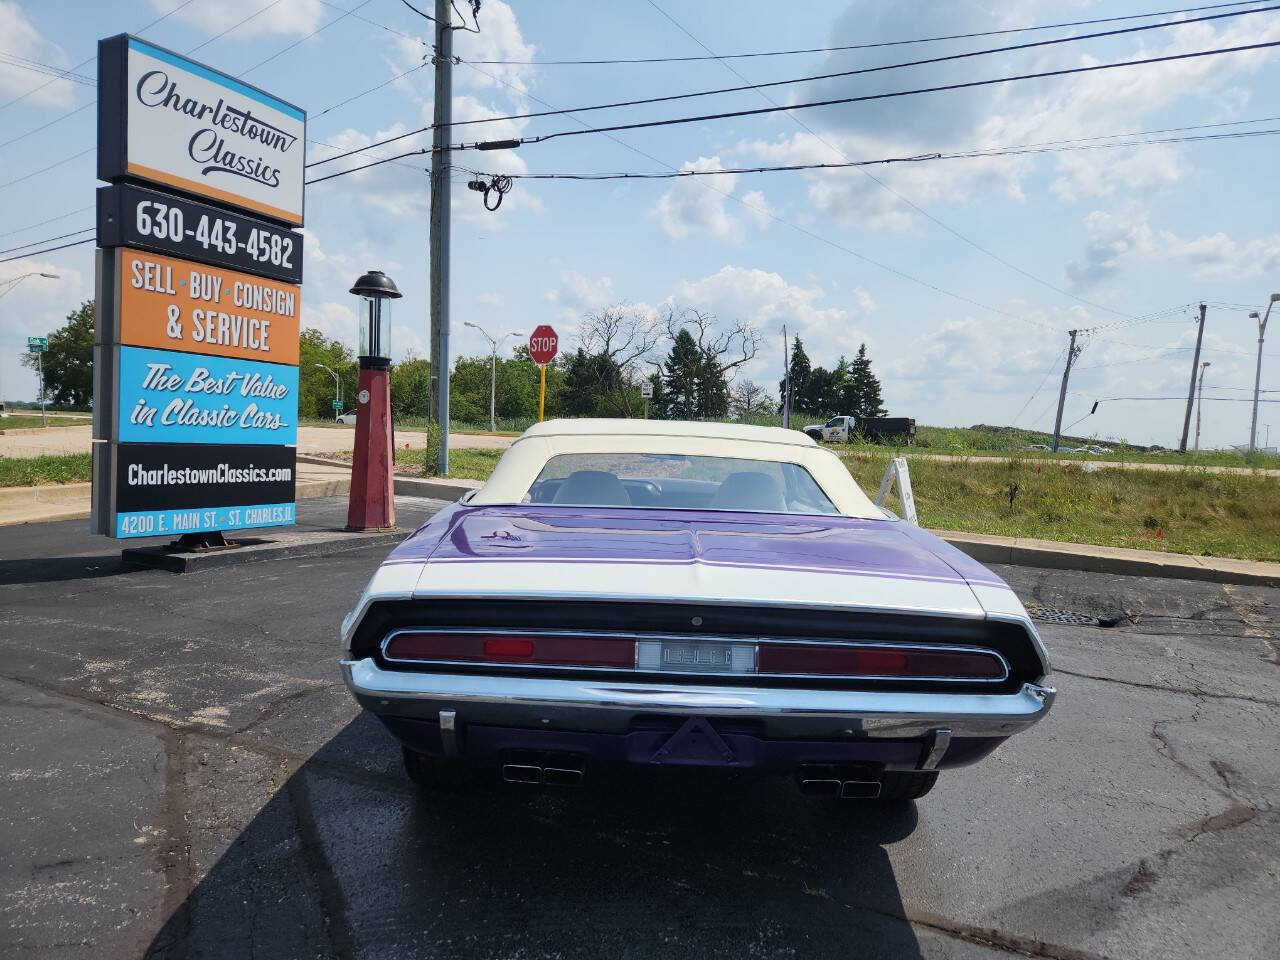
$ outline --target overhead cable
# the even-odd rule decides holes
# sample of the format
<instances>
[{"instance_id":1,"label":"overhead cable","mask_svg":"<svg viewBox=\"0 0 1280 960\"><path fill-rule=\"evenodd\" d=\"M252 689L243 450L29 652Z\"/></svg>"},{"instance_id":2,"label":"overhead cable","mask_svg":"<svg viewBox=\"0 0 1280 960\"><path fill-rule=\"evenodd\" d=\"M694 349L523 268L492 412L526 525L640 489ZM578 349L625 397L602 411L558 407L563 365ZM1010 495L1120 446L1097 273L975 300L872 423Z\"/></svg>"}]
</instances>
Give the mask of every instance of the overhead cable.
<instances>
[{"instance_id":1,"label":"overhead cable","mask_svg":"<svg viewBox=\"0 0 1280 960\"><path fill-rule=\"evenodd\" d=\"M716 120L772 114L782 112L892 99L923 94L976 88L1012 82L1091 73L1128 67L1143 66L1279 47L1280 39L1231 47L1172 54L1151 58L1081 66L980 80L792 104L612 125L576 130L566 130L530 137L499 141L482 141L449 145L450 150L480 149L510 149L520 145L540 143L564 137L681 125Z\"/></svg>"},{"instance_id":2,"label":"overhead cable","mask_svg":"<svg viewBox=\"0 0 1280 960\"><path fill-rule=\"evenodd\" d=\"M1029 32L1094 25L1244 6L1246 1L1195 6L1146 13L977 32L835 46L701 56L592 59L572 60L463 60L464 63L497 66L552 66L674 63L732 59L763 58L813 54L825 54L878 48L1007 35Z\"/></svg>"},{"instance_id":3,"label":"overhead cable","mask_svg":"<svg viewBox=\"0 0 1280 960\"><path fill-rule=\"evenodd\" d=\"M529 119L569 112L580 113L668 102L749 91L755 91L803 83L808 83L962 60L1147 31L1174 27L1221 19L1280 10L1280 3L1265 7L1215 14L1202 17L1122 28L1088 34L964 52L908 61L760 83L747 83L735 86L577 107L564 110L531 112L505 116L455 121L448 125L453 127L485 123Z\"/></svg>"}]
</instances>

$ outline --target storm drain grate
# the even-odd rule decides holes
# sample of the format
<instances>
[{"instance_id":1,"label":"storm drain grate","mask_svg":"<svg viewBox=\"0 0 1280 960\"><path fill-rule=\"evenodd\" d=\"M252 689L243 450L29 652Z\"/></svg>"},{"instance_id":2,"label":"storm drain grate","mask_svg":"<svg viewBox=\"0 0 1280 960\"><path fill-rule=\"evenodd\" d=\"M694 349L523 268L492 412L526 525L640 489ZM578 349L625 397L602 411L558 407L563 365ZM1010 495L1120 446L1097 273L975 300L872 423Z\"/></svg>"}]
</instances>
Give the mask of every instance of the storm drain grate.
<instances>
[{"instance_id":1,"label":"storm drain grate","mask_svg":"<svg viewBox=\"0 0 1280 960\"><path fill-rule=\"evenodd\" d=\"M1071 611L1053 608L1034 606L1029 608L1029 613L1033 619L1045 622L1068 625L1083 625L1096 626L1100 623L1096 616L1091 616Z\"/></svg>"}]
</instances>

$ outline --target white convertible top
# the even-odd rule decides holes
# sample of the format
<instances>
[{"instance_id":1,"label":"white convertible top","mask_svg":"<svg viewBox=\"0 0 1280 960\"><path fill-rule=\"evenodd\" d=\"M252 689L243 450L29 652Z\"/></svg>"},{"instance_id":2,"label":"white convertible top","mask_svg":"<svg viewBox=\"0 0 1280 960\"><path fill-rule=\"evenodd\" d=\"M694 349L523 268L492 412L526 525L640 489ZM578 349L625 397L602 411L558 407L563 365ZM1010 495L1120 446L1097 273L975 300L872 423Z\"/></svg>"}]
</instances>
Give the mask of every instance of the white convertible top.
<instances>
[{"instance_id":1,"label":"white convertible top","mask_svg":"<svg viewBox=\"0 0 1280 960\"><path fill-rule=\"evenodd\" d=\"M548 461L555 456L565 454L606 453L676 454L793 463L806 469L842 515L883 520L886 516L855 483L839 457L799 431L781 428L719 423L622 419L559 419L532 425L505 453L487 482L467 501L475 505L520 503Z\"/></svg>"}]
</instances>

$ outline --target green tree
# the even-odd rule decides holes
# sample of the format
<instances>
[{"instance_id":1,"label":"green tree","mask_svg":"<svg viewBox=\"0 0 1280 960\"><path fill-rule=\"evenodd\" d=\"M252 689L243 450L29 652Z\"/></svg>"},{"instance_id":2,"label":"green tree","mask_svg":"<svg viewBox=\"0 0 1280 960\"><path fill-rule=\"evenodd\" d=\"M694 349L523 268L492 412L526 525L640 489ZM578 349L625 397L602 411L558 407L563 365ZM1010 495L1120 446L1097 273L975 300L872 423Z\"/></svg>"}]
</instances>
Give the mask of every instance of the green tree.
<instances>
[{"instance_id":1,"label":"green tree","mask_svg":"<svg viewBox=\"0 0 1280 960\"><path fill-rule=\"evenodd\" d=\"M56 406L89 407L92 397L93 347L95 318L93 301L89 300L67 315L67 324L48 334L48 346L42 357L32 353L24 354L20 361L34 371L43 366L44 392L46 401Z\"/></svg>"},{"instance_id":2,"label":"green tree","mask_svg":"<svg viewBox=\"0 0 1280 960\"><path fill-rule=\"evenodd\" d=\"M560 394L560 412L567 416L590 417L627 415L626 409L619 409L619 401L626 399L622 372L614 361L605 353L589 353L581 347L576 351L566 355L562 388Z\"/></svg>"},{"instance_id":3,"label":"green tree","mask_svg":"<svg viewBox=\"0 0 1280 960\"><path fill-rule=\"evenodd\" d=\"M811 363L804 349L800 336L797 334L794 339L789 364L790 396L790 406L792 410L802 409L807 399L807 393L812 372ZM780 408L787 403L787 379L779 381Z\"/></svg>"},{"instance_id":4,"label":"green tree","mask_svg":"<svg viewBox=\"0 0 1280 960\"><path fill-rule=\"evenodd\" d=\"M390 394L393 417L398 419L411 418L427 418L432 407L430 361L419 357L410 352L403 360L392 365L389 372Z\"/></svg>"},{"instance_id":5,"label":"green tree","mask_svg":"<svg viewBox=\"0 0 1280 960\"><path fill-rule=\"evenodd\" d=\"M867 355L865 343L861 343L856 356L849 366L849 398L852 402L852 407L846 413L863 418L875 418L887 416L887 411L883 405L880 382L871 369L871 362Z\"/></svg>"},{"instance_id":6,"label":"green tree","mask_svg":"<svg viewBox=\"0 0 1280 960\"><path fill-rule=\"evenodd\" d=\"M699 415L699 388L706 375L705 360L689 330L682 329L674 338L668 357L663 365L662 388L665 399L665 418L676 420L693 420Z\"/></svg>"},{"instance_id":7,"label":"green tree","mask_svg":"<svg viewBox=\"0 0 1280 960\"><path fill-rule=\"evenodd\" d=\"M338 373L341 383L344 412L355 409L358 386L358 367L352 351L337 340L330 340L318 329L309 327L302 330L299 345L299 418L333 419L335 412L333 408L335 385L332 375L318 365L322 365Z\"/></svg>"},{"instance_id":8,"label":"green tree","mask_svg":"<svg viewBox=\"0 0 1280 960\"><path fill-rule=\"evenodd\" d=\"M819 366L812 369L800 406L806 411L820 414L824 417L833 416L837 412L835 408L839 404L836 373Z\"/></svg>"}]
</instances>

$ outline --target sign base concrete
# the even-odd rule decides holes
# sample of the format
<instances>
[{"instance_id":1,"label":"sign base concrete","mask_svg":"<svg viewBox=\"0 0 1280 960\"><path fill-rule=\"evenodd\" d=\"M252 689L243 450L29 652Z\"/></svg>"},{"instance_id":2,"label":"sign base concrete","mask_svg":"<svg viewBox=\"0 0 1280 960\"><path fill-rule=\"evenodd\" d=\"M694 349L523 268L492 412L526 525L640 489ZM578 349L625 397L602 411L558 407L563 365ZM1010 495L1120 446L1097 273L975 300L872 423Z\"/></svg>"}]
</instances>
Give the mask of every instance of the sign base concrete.
<instances>
[{"instance_id":1,"label":"sign base concrete","mask_svg":"<svg viewBox=\"0 0 1280 960\"><path fill-rule=\"evenodd\" d=\"M393 528L382 530L351 532L339 529L273 533L270 537L230 536L235 546L198 550L180 550L167 545L156 545L123 549L120 557L125 564L180 573L199 571L260 561L323 556L374 546L391 546L403 540L411 530Z\"/></svg>"}]
</instances>

